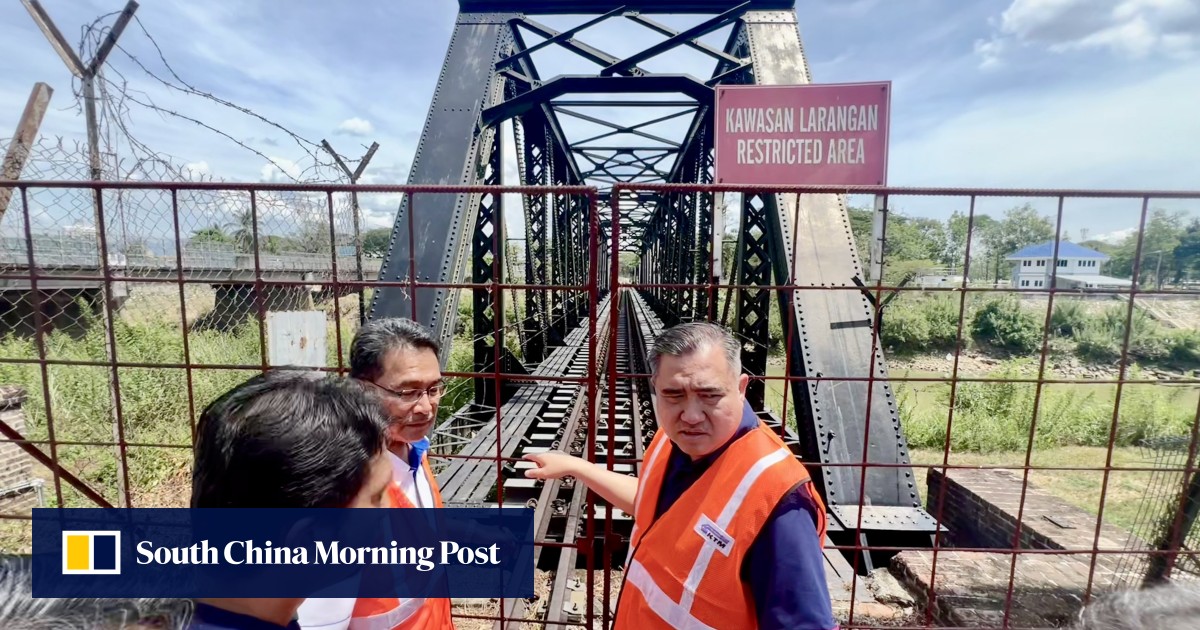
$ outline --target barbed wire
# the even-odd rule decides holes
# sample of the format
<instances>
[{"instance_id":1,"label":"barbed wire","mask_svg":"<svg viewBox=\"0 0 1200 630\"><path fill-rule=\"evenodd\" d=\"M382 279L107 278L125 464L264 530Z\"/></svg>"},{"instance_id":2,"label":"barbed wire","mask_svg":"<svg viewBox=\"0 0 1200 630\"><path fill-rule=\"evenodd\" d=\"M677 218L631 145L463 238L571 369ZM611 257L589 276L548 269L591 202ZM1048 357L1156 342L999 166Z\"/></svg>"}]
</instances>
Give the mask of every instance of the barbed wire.
<instances>
[{"instance_id":1,"label":"barbed wire","mask_svg":"<svg viewBox=\"0 0 1200 630\"><path fill-rule=\"evenodd\" d=\"M199 88L182 77L168 59L160 44L139 17L134 14L133 19L140 32L154 49L169 78L157 73L135 54L118 43L114 46L143 74L169 90L197 97L248 116L285 134L304 152L304 158L298 161L272 157L199 116L157 104L147 91L135 88L126 73L113 63L106 63L97 76L98 115L105 137L106 153L115 155L121 143L126 144L131 152L144 158L178 161L176 157L157 151L135 135L131 105L153 112L164 118L172 118L191 123L219 136L275 167L283 176L295 183L316 183L342 181L346 177L332 156L317 142L254 110ZM81 59L92 59L112 29L105 22L121 12L110 12L81 27L78 53ZM82 82L77 78L72 81L77 111L82 105ZM361 161L339 154L338 158L349 165Z\"/></svg>"}]
</instances>

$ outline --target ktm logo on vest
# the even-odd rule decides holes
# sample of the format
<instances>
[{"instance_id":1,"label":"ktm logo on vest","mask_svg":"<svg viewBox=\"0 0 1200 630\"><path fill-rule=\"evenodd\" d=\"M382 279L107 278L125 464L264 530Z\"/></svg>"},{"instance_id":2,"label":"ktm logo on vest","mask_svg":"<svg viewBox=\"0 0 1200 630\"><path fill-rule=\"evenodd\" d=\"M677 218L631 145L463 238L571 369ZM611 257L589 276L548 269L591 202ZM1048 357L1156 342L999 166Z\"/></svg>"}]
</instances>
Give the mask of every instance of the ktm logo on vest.
<instances>
[{"instance_id":1,"label":"ktm logo on vest","mask_svg":"<svg viewBox=\"0 0 1200 630\"><path fill-rule=\"evenodd\" d=\"M723 555L728 556L734 541L726 532L710 519L702 514L695 527L695 531L708 542L715 546Z\"/></svg>"}]
</instances>

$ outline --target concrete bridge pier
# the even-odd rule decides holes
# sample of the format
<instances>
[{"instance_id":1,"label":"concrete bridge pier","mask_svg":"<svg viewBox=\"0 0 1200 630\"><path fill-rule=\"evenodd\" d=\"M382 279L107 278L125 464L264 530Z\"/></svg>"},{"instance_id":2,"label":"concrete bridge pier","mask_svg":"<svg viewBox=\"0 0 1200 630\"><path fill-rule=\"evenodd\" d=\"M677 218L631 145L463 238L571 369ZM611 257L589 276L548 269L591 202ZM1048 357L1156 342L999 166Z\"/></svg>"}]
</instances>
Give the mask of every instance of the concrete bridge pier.
<instances>
[{"instance_id":1,"label":"concrete bridge pier","mask_svg":"<svg viewBox=\"0 0 1200 630\"><path fill-rule=\"evenodd\" d=\"M215 292L214 310L197 321L196 326L225 330L234 328L249 320L257 320L259 313L259 292L253 283L227 283L211 285ZM305 285L299 286L266 286L262 288L261 298L263 311L296 311L313 310L314 306L311 289Z\"/></svg>"},{"instance_id":2,"label":"concrete bridge pier","mask_svg":"<svg viewBox=\"0 0 1200 630\"><path fill-rule=\"evenodd\" d=\"M104 293L98 282L95 287L72 287L40 289L36 293L29 289L0 289L0 336L10 334L20 337L33 337L38 329L38 311L40 306L43 335L56 331L64 332L76 338L82 337L88 330L90 322L99 320L102 316ZM129 295L124 283L114 283L114 312L120 309Z\"/></svg>"}]
</instances>

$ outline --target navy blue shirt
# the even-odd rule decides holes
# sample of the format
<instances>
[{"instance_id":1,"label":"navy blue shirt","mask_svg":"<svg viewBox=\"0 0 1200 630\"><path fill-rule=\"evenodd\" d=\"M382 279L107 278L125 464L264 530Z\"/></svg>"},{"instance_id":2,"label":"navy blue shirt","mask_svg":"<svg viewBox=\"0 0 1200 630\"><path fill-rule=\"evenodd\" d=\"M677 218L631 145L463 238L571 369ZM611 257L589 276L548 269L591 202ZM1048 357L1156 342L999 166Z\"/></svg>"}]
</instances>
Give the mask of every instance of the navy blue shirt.
<instances>
[{"instance_id":1,"label":"navy blue shirt","mask_svg":"<svg viewBox=\"0 0 1200 630\"><path fill-rule=\"evenodd\" d=\"M286 627L251 616L222 609L196 601L193 618L187 628L189 630L301 630L300 626L296 620L292 620Z\"/></svg>"},{"instance_id":2,"label":"navy blue shirt","mask_svg":"<svg viewBox=\"0 0 1200 630\"><path fill-rule=\"evenodd\" d=\"M818 521L817 509L805 486L812 482L806 481L785 496L770 516L748 550L741 569L741 579L750 586L754 600L760 629L827 630L836 627L826 583L825 562L816 528ZM735 440L758 427L759 420L747 402L744 407L742 420L732 439L712 453L695 461L672 444L662 488L656 507L656 518L660 517L711 465Z\"/></svg>"}]
</instances>

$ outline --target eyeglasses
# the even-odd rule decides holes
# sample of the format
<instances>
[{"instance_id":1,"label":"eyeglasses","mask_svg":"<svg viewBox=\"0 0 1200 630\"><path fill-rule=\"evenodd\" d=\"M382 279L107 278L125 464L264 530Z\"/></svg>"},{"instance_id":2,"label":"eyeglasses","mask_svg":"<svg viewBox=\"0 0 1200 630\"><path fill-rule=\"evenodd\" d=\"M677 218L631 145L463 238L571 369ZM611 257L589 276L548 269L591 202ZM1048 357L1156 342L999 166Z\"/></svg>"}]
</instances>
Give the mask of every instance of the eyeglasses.
<instances>
[{"instance_id":1,"label":"eyeglasses","mask_svg":"<svg viewBox=\"0 0 1200 630\"><path fill-rule=\"evenodd\" d=\"M440 381L428 388L422 389L413 389L393 390L382 386L372 382L374 386L405 403L415 403L419 401L423 395L427 395L431 402L438 402L444 394L446 390L446 385L444 381Z\"/></svg>"}]
</instances>

